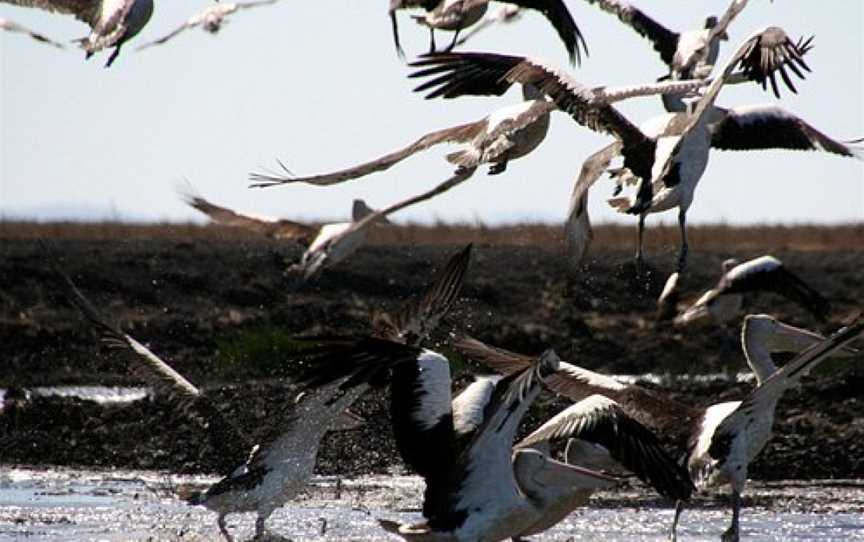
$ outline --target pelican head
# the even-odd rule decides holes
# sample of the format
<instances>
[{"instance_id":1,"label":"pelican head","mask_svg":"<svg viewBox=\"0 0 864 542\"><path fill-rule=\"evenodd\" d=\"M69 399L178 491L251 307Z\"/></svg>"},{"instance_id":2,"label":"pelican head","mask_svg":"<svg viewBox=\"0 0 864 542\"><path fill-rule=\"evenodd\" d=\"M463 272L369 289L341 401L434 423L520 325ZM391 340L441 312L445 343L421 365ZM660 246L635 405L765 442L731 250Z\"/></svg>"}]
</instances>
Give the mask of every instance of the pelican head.
<instances>
[{"instance_id":1,"label":"pelican head","mask_svg":"<svg viewBox=\"0 0 864 542\"><path fill-rule=\"evenodd\" d=\"M797 353L813 345L824 341L825 337L817 333L783 323L773 316L764 314L747 315L744 320L742 331L742 338L751 344L762 344L771 352L792 352ZM845 347L836 354L844 357L859 354L858 350L851 347Z\"/></svg>"},{"instance_id":2,"label":"pelican head","mask_svg":"<svg viewBox=\"0 0 864 542\"><path fill-rule=\"evenodd\" d=\"M717 17L712 15L706 18L704 26L705 29L708 30L712 29L717 26L718 22L719 22ZM726 41L730 38L724 30L719 36L720 40Z\"/></svg>"},{"instance_id":3,"label":"pelican head","mask_svg":"<svg viewBox=\"0 0 864 542\"><path fill-rule=\"evenodd\" d=\"M738 259L734 258L730 258L723 261L721 265L722 267L722 271L724 274L729 272L732 269L737 266L741 263Z\"/></svg>"}]
</instances>

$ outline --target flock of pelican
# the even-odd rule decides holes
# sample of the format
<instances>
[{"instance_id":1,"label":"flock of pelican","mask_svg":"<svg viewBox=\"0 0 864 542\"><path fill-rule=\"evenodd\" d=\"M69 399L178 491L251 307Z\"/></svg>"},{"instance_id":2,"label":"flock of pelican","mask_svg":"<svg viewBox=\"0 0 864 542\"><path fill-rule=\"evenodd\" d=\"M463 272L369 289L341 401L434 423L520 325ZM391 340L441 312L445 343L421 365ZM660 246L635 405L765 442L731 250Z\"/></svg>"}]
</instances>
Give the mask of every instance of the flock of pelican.
<instances>
[{"instance_id":1,"label":"flock of pelican","mask_svg":"<svg viewBox=\"0 0 864 542\"><path fill-rule=\"evenodd\" d=\"M550 348L536 357L509 352L456 333L448 349L488 367L497 376L480 376L462 391L453 390L447 352L426 348L429 336L457 300L473 252L470 244L441 266L426 291L394 313L374 317L369 335L305 339L296 360L298 393L293 416L274 441L258 445L233 421L224 417L203 392L145 346L103 317L69 278L65 279L70 298L107 341L130 354L130 365L148 381L195 405L196 416L227 453L238 458L237 467L208 489L183 495L189 503L216 511L219 531L231 541L227 514L256 512L255 535L264 537L268 516L303 489L313 473L319 444L326 432L348 426L346 410L369 389L388 388L394 438L404 463L425 480L422 521L412 524L380 519L382 529L408 540L494 541L540 534L589 501L592 493L635 476L676 507L669 535L675 540L679 516L696 491L712 486L729 485L733 518L722 540L739 540L739 515L748 466L769 441L778 400L808 372L829 356L856 354L850 344L864 333L863 317L825 337L759 313L743 317L739 344L758 384L741 400L696 408L563 360ZM775 106L716 106L721 88L734 84L769 86L779 98L781 85L796 93L793 81L811 71L805 60L812 39L791 40L783 29L771 26L755 31L714 71L727 30L748 0L733 0L721 17L707 17L703 28L676 33L621 0L588 0L649 40L668 68L658 81L621 87L589 86L559 67L532 58L494 53L453 51L478 29L518 20L520 9L535 9L548 19L575 65L588 53L586 41L563 0L507 0L501 12L488 14L489 0L391 0L388 8L396 50L402 55L397 23L402 10L415 10L414 20L430 31L430 50L409 64L428 99L501 94L520 84L524 100L473 121L428 132L401 149L339 171L299 177L287 170L251 173L252 187L263 188L298 182L323 186L355 180L392 167L415 154L445 143L463 146L444 157L454 168L451 176L430 190L376 211L357 199L349 221L318 226L242 214L187 193L186 202L215 221L302 244L307 249L293 268L305 281L346 259L362 246L371 227L388 223L387 216L458 186L486 163L490 174L505 174L511 161L530 155L546 138L552 114L559 110L584 128L610 136L613 141L586 159L574 188L565 229L569 261L575 269L583 259L593 236L586 206L590 187L606 172L616 184L609 205L638 219L637 264L643 265L642 239L646 215L677 209L682 239L678 262L658 302L658 318L683 327L700 323L732 327L740 320L743 294L763 289L784 295L825 321L830 303L771 255L746 262L726 261L719 282L692 304L679 305L679 282L686 276L688 248L685 218L712 150L798 149L860 158L860 147L829 137L790 112ZM6 3L75 15L92 29L79 43L88 55L113 47L106 66L115 61L124 43L140 32L153 12L154 0L0 0ZM217 33L228 15L247 8L276 4L278 0L260 0L241 3L216 2L166 35L139 48L165 43L190 27ZM574 401L519 442L514 442L523 417L544 388ZM616 108L615 102L645 95L659 95L667 112L638 126ZM4 30L23 32L50 44L60 44L2 19ZM435 30L454 33L446 49L437 49ZM772 352L793 352L792 359L779 368L771 358ZM553 442L565 443L563 458L553 455Z\"/></svg>"}]
</instances>

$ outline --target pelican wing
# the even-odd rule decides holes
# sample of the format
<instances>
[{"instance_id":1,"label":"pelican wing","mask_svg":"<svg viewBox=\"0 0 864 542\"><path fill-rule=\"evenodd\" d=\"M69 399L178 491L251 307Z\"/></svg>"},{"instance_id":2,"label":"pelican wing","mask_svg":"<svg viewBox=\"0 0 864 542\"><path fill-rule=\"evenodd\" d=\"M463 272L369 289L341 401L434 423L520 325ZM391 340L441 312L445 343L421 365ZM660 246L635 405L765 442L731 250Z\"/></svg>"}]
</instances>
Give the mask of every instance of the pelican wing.
<instances>
[{"instance_id":1,"label":"pelican wing","mask_svg":"<svg viewBox=\"0 0 864 542\"><path fill-rule=\"evenodd\" d=\"M377 172L387 170L395 164L416 153L442 143L462 143L470 141L484 129L486 125L485 119L479 121L455 126L426 134L408 146L371 161L353 167L330 173L304 177L294 177L283 165L282 169L287 175L260 173L250 173L250 178L253 182L250 187L266 187L289 183L301 182L318 185L332 185L359 178Z\"/></svg>"},{"instance_id":2,"label":"pelican wing","mask_svg":"<svg viewBox=\"0 0 864 542\"><path fill-rule=\"evenodd\" d=\"M178 27L167 34L155 40L142 44L135 49L139 51L156 45L163 44L172 39L186 30L197 26L202 23L203 19L200 15L195 15Z\"/></svg>"},{"instance_id":3,"label":"pelican wing","mask_svg":"<svg viewBox=\"0 0 864 542\"><path fill-rule=\"evenodd\" d=\"M845 156L862 158L861 149L831 138L792 113L779 107L767 105L763 106L733 108L727 111L722 120L715 125L712 131L712 147L724 150L751 150L776 148L798 150L818 150Z\"/></svg>"},{"instance_id":4,"label":"pelican wing","mask_svg":"<svg viewBox=\"0 0 864 542\"><path fill-rule=\"evenodd\" d=\"M0 18L0 29L8 31L26 34L34 39L61 49L64 49L63 45L41 34L31 30L11 20Z\"/></svg>"},{"instance_id":5,"label":"pelican wing","mask_svg":"<svg viewBox=\"0 0 864 542\"><path fill-rule=\"evenodd\" d=\"M275 4L278 0L252 0L254 1L240 2L236 2L237 9L247 9L266 5L270 5Z\"/></svg>"},{"instance_id":6,"label":"pelican wing","mask_svg":"<svg viewBox=\"0 0 864 542\"><path fill-rule=\"evenodd\" d=\"M587 205L589 189L609 166L613 158L619 155L622 149L621 142L614 142L588 157L583 164L578 178L571 194L569 211L565 226L566 247L568 260L571 267L576 267L582 262L588 250L593 237Z\"/></svg>"},{"instance_id":7,"label":"pelican wing","mask_svg":"<svg viewBox=\"0 0 864 542\"><path fill-rule=\"evenodd\" d=\"M93 27L98 23L101 13L102 0L2 0L3 2L17 6L38 8L43 10L65 14L70 14Z\"/></svg>"},{"instance_id":8,"label":"pelican wing","mask_svg":"<svg viewBox=\"0 0 864 542\"><path fill-rule=\"evenodd\" d=\"M812 313L824 322L830 312L830 303L825 298L792 272L788 271L780 261L771 256L764 256L739 264L725 273L717 287L717 295L749 292L762 290L775 292L797 303Z\"/></svg>"},{"instance_id":9,"label":"pelican wing","mask_svg":"<svg viewBox=\"0 0 864 542\"><path fill-rule=\"evenodd\" d=\"M391 318L393 331L396 336L408 343L416 345L421 343L436 327L458 297L470 260L472 245L470 244L450 258L448 262L437 274L433 281L420 298L404 304Z\"/></svg>"},{"instance_id":10,"label":"pelican wing","mask_svg":"<svg viewBox=\"0 0 864 542\"><path fill-rule=\"evenodd\" d=\"M540 11L551 23L564 43L568 52L571 63L581 62L582 49L587 56L588 51L585 40L563 0L506 0L506 2L524 8Z\"/></svg>"},{"instance_id":11,"label":"pelican wing","mask_svg":"<svg viewBox=\"0 0 864 542\"><path fill-rule=\"evenodd\" d=\"M629 470L635 473L641 480L655 488L660 494L671 499L685 500L689 498L694 488L685 469L669 456L655 435L647 428L631 417L614 401L602 395L592 395L560 412L520 442L516 447L524 448L550 440L576 438L602 446L608 450L612 458Z\"/></svg>"},{"instance_id":12,"label":"pelican wing","mask_svg":"<svg viewBox=\"0 0 864 542\"><path fill-rule=\"evenodd\" d=\"M254 217L236 212L230 209L216 205L203 198L190 196L185 199L189 205L210 217L213 221L223 225L242 228L269 236L277 236L281 238L291 238L303 243L308 244L318 233L316 229L303 224L286 220L280 220Z\"/></svg>"},{"instance_id":13,"label":"pelican wing","mask_svg":"<svg viewBox=\"0 0 864 542\"><path fill-rule=\"evenodd\" d=\"M681 34L668 29L654 20L642 11L621 0L587 0L590 4L595 4L603 10L613 14L622 22L634 29L638 34L652 42L654 48L660 55L664 63L671 67Z\"/></svg>"},{"instance_id":14,"label":"pelican wing","mask_svg":"<svg viewBox=\"0 0 864 542\"><path fill-rule=\"evenodd\" d=\"M496 375L494 376L480 376L453 399L452 405L454 429L459 436L471 434L484 423L485 415L485 409L491 400L494 389L501 377Z\"/></svg>"},{"instance_id":15,"label":"pelican wing","mask_svg":"<svg viewBox=\"0 0 864 542\"><path fill-rule=\"evenodd\" d=\"M457 463L451 465L447 478L447 483L434 497L434 502L424 502L424 509L430 527L437 530L451 529L461 524L469 510L475 513L487 507L491 498L513 499L519 490L513 472L512 451L513 440L520 421L531 404L541 391L545 375L555 368L553 359L545 355L535 359L529 367L499 380L484 411L484 420L461 455Z\"/></svg>"},{"instance_id":16,"label":"pelican wing","mask_svg":"<svg viewBox=\"0 0 864 542\"><path fill-rule=\"evenodd\" d=\"M460 354L480 363L501 374L508 375L521 371L533 364L534 358L489 345L471 337L464 336L455 340L452 345Z\"/></svg>"},{"instance_id":17,"label":"pelican wing","mask_svg":"<svg viewBox=\"0 0 864 542\"><path fill-rule=\"evenodd\" d=\"M756 412L763 411L779 399L786 390L793 386L814 367L831 355L845 347L864 333L864 317L859 316L856 321L836 332L823 341L806 349L780 368L747 396L744 401L721 421L712 435L708 451L712 458L720 458L727 457L732 442L735 436L753 422Z\"/></svg>"}]
</instances>

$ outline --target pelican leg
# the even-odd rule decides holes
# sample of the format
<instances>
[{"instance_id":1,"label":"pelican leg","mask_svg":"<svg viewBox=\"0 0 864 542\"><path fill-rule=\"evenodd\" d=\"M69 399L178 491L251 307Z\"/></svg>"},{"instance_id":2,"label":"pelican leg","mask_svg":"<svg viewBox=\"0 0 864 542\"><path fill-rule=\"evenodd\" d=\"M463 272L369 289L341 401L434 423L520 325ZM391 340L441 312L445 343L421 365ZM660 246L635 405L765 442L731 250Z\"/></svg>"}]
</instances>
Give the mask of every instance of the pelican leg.
<instances>
[{"instance_id":1,"label":"pelican leg","mask_svg":"<svg viewBox=\"0 0 864 542\"><path fill-rule=\"evenodd\" d=\"M259 540L263 540L266 535L266 531L265 522L268 516L259 514L256 518L255 527L255 535L254 539Z\"/></svg>"},{"instance_id":2,"label":"pelican leg","mask_svg":"<svg viewBox=\"0 0 864 542\"><path fill-rule=\"evenodd\" d=\"M679 210L679 214L678 219L681 238L681 246L678 265L678 272L682 274L686 269L688 250L688 244L686 230L686 210Z\"/></svg>"},{"instance_id":3,"label":"pelican leg","mask_svg":"<svg viewBox=\"0 0 864 542\"><path fill-rule=\"evenodd\" d=\"M434 32L434 28L430 26L429 28L430 32L430 48L429 53L435 53L437 48L436 47Z\"/></svg>"},{"instance_id":4,"label":"pelican leg","mask_svg":"<svg viewBox=\"0 0 864 542\"><path fill-rule=\"evenodd\" d=\"M491 165L488 171L488 175L497 175L504 172L507 168L508 162L506 159L500 162L496 162Z\"/></svg>"},{"instance_id":5,"label":"pelican leg","mask_svg":"<svg viewBox=\"0 0 864 542\"><path fill-rule=\"evenodd\" d=\"M109 57L105 65L103 66L106 68L110 67L115 60L118 56L120 52L122 45L122 41L121 43L117 45Z\"/></svg>"},{"instance_id":6,"label":"pelican leg","mask_svg":"<svg viewBox=\"0 0 864 542\"><path fill-rule=\"evenodd\" d=\"M462 29L460 26L456 31L455 30L454 36L450 44L445 50L445 52L449 52L452 51L456 44L460 33Z\"/></svg>"},{"instance_id":7,"label":"pelican leg","mask_svg":"<svg viewBox=\"0 0 864 542\"><path fill-rule=\"evenodd\" d=\"M739 542L739 521L741 502L741 498L740 491L734 488L731 495L732 511L732 519L730 527L723 534L721 538L721 542Z\"/></svg>"},{"instance_id":8,"label":"pelican leg","mask_svg":"<svg viewBox=\"0 0 864 542\"><path fill-rule=\"evenodd\" d=\"M670 542L677 542L677 527L681 513L683 510L684 502L680 500L676 501L676 506L675 513L673 521L670 532L669 539Z\"/></svg>"},{"instance_id":9,"label":"pelican leg","mask_svg":"<svg viewBox=\"0 0 864 542\"><path fill-rule=\"evenodd\" d=\"M233 542L233 538L228 531L225 521L226 514L220 513L217 519L217 524L220 532L226 540L228 542Z\"/></svg>"},{"instance_id":10,"label":"pelican leg","mask_svg":"<svg viewBox=\"0 0 864 542\"><path fill-rule=\"evenodd\" d=\"M640 270L644 268L644 259L643 242L644 236L645 214L640 214L638 223L637 234L637 248L635 258L637 270Z\"/></svg>"}]
</instances>

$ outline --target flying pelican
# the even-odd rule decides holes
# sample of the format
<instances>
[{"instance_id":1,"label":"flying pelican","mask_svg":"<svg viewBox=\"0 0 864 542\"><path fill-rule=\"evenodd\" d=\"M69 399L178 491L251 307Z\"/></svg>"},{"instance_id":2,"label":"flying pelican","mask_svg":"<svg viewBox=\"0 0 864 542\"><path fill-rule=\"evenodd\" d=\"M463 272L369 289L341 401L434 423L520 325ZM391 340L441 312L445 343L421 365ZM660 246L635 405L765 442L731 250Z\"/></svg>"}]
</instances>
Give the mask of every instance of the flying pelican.
<instances>
[{"instance_id":1,"label":"flying pelican","mask_svg":"<svg viewBox=\"0 0 864 542\"><path fill-rule=\"evenodd\" d=\"M687 458L700 457L692 446L708 431L712 431L722 419L718 413L730 414L733 408L727 403L721 403L702 408L696 408L671 399L663 393L635 385L625 385L610 377L561 361L558 370L545 379L546 385L554 391L577 402L593 395L602 395L614 401L631 417L652 430L655 434L664 436ZM846 345L864 330L864 319L853 325L857 333L844 328L842 340L836 335L826 340L818 334L785 324L768 315L750 315L745 318L741 334L742 345L747 363L753 371L759 384L751 395L760 395L759 389L769 382L783 381L790 385L795 383L787 378L800 373L789 367L803 366L808 370L827 356L838 353L855 355L859 353ZM464 341L458 344L459 351L505 375L524 370L530 362L530 358L501 349L487 346L476 340L472 342ZM615 465L619 463L609 453L602 457L602 448L577 443L574 449L580 452L590 449L595 456L590 463L594 465ZM778 370L771 358L771 352L797 352L808 349ZM770 410L759 410L758 415L767 422L759 425L759 431L770 428L773 421L773 404ZM749 451L748 464L759 453L771 434L751 435L762 439L760 447ZM741 479L735 478L733 492L740 496L746 476L745 471ZM671 533L674 540L678 518L684 504L679 500ZM705 487L692 468L691 477L698 487ZM740 502L733 502L734 518L736 526ZM776 385L772 384L774 391L768 393L775 399L779 398ZM745 425L738 428L745 432L751 430L751 426ZM715 477L711 483L721 483L723 479ZM748 405L749 399L740 404ZM746 439L750 436L738 433Z\"/></svg>"},{"instance_id":2,"label":"flying pelican","mask_svg":"<svg viewBox=\"0 0 864 542\"><path fill-rule=\"evenodd\" d=\"M394 41L399 56L404 56L400 43L396 14L397 10L413 8L423 8L427 13L412 17L420 24L430 28L430 52L436 52L434 30L456 31L448 50L452 49L457 42L461 30L466 29L481 20L486 13L490 0L391 0L388 12L392 23ZM563 0L541 0L537 1L517 0L500 0L521 8L537 10L545 16L554 27L566 48L572 64L581 60L582 50L587 56L587 47L580 31Z\"/></svg>"},{"instance_id":3,"label":"flying pelican","mask_svg":"<svg viewBox=\"0 0 864 542\"><path fill-rule=\"evenodd\" d=\"M830 310L829 302L793 273L787 270L781 261L769 254L741 263L734 259L723 261L723 274L715 287L707 291L693 304L674 319L674 324L687 326L699 322L710 322L721 325L728 323L738 316L741 310L744 293L755 291L769 291L777 293L797 303L810 312L821 321L825 322Z\"/></svg>"},{"instance_id":4,"label":"flying pelican","mask_svg":"<svg viewBox=\"0 0 864 542\"><path fill-rule=\"evenodd\" d=\"M40 8L48 11L74 15L78 19L88 24L92 29L89 36L77 41L85 51L88 59L95 53L109 47L115 47L104 67L109 67L119 55L122 45L140 32L150 19L154 8L154 0L0 0L0 1L19 6Z\"/></svg>"},{"instance_id":5,"label":"flying pelican","mask_svg":"<svg viewBox=\"0 0 864 542\"><path fill-rule=\"evenodd\" d=\"M54 269L65 280L70 299L82 312L107 341L131 354L129 367L148 382L192 402L195 415L206 429L216 448L226 455L247 458L226 477L206 490L185 495L188 504L202 505L218 513L217 521L221 534L229 541L233 540L225 523L226 514L257 511L256 538L265 534L265 522L272 512L303 489L313 473L320 441L328 430L353 429L358 425L345 410L368 388L365 383L344 392L338 388L341 381L301 395L287 425L273 442L260 447L239 427L226 419L201 391L141 343L103 319L65 273L61 271ZM431 333L456 300L470 260L471 244L453 256L433 278L432 282L418 299L405 304L389 319L388 336L408 344L419 344Z\"/></svg>"},{"instance_id":6,"label":"flying pelican","mask_svg":"<svg viewBox=\"0 0 864 542\"><path fill-rule=\"evenodd\" d=\"M58 48L63 49L63 45L41 34L31 30L11 20L0 17L0 30L25 34L36 40Z\"/></svg>"},{"instance_id":7,"label":"flying pelican","mask_svg":"<svg viewBox=\"0 0 864 542\"><path fill-rule=\"evenodd\" d=\"M256 0L245 2L218 2L209 6L202 11L191 17L179 27L166 35L153 41L143 44L136 49L141 50L156 45L163 44L188 29L200 26L206 31L212 34L216 35L225 23L228 16L238 11L265 5L270 5L275 3L279 0Z\"/></svg>"},{"instance_id":8,"label":"flying pelican","mask_svg":"<svg viewBox=\"0 0 864 542\"><path fill-rule=\"evenodd\" d=\"M323 228L319 235L306 250L298 263L291 267L290 271L301 274L304 280L308 280L314 277L324 269L333 266L349 257L365 243L369 228L375 224L386 220L389 215L409 206L436 196L463 182L471 176L473 170L465 171L459 170L452 176L434 188L419 195L408 198L379 211L375 211L358 220L352 222L333 225L328 229Z\"/></svg>"},{"instance_id":9,"label":"flying pelican","mask_svg":"<svg viewBox=\"0 0 864 542\"><path fill-rule=\"evenodd\" d=\"M693 191L707 163L708 137L706 111L712 106L720 89L731 78L740 76L764 84L768 79L776 89L775 71L779 71L786 85L794 89L785 67L802 77L801 69L807 69L800 50L808 48L809 42L794 44L779 27L770 27L748 38L726 65L721 76L712 81L704 97L698 102L693 115L688 115L677 122L679 127L675 134L652 136L634 125L609 104L597 98L593 92L559 70L529 58L483 53L453 53L425 55L411 66L426 68L410 76L437 76L418 87L414 91L434 89L426 98L442 96L448 99L463 95L502 94L514 82L533 85L552 99L558 108L570 114L576 122L594 130L614 135L619 141L625 167L640 179L637 200L614 199L610 202L622 211L640 216L640 249L637 253L638 262L642 262L641 241L645 214L679 207L679 225L682 237L679 271L685 267L688 248L685 229L686 211L692 201ZM654 197L654 183L666 188ZM741 72L733 73L740 64Z\"/></svg>"},{"instance_id":10,"label":"flying pelican","mask_svg":"<svg viewBox=\"0 0 864 542\"><path fill-rule=\"evenodd\" d=\"M504 173L509 162L529 154L540 145L547 135L550 122L550 113L558 107L545 99L543 94L530 84L524 84L522 88L524 102L501 108L480 120L443 129L426 134L408 146L363 164L334 172L297 178L279 161L283 174L252 173L249 178L254 181L251 187L259 188L300 182L323 186L336 184L363 177L373 173L386 170L414 154L443 143L461 143L465 145L464 149L447 155L446 159L463 171L473 170L486 162L490 164L489 175ZM663 84L634 85L615 87L594 87L591 91L596 100L611 103L634 97L675 91L686 92L698 90L704 84L697 80Z\"/></svg>"},{"instance_id":11,"label":"flying pelican","mask_svg":"<svg viewBox=\"0 0 864 542\"><path fill-rule=\"evenodd\" d=\"M621 0L587 0L590 4L595 4L604 11L614 14L620 21L629 26L641 36L650 40L669 70L669 76L674 79L687 79L707 76L716 62L719 53L720 41L728 40L727 27L746 5L746 0L734 0L720 20L715 16L707 16L702 29L677 32L667 28L653 19L641 10Z\"/></svg>"},{"instance_id":12,"label":"flying pelican","mask_svg":"<svg viewBox=\"0 0 864 542\"><path fill-rule=\"evenodd\" d=\"M527 409L541 391L543 378L555 370L559 358L550 350L532 360L531 366L498 381L489 394L489 383L483 383L469 395L487 404L466 410L464 416L454 412L451 400L449 361L440 353L372 338L321 341L309 366L308 385L314 386L346 378L346 371L355 371L374 379L388 368L406 367L403 378L393 379L391 386L394 408L393 429L403 457L426 481L423 510L426 522L414 525L379 519L383 528L408 540L435 540L494 541L513 536L535 523L546 500L560 498L589 489L607 487L617 482L617 478L558 462L535 450L511 450L517 426ZM457 441L460 437L455 428L454 419L466 420L465 427L474 429L462 453L457 453Z\"/></svg>"},{"instance_id":13,"label":"flying pelican","mask_svg":"<svg viewBox=\"0 0 864 542\"><path fill-rule=\"evenodd\" d=\"M389 223L386 218L371 208L361 199L354 200L352 207L352 221L323 224L320 228L288 220L242 214L227 208L216 205L199 196L183 195L189 205L206 214L215 222L229 226L245 228L274 239L285 240L292 240L307 248L298 263L290 267L289 271L303 273L308 280L322 269L339 263L361 247L365 242L369 227L376 223ZM375 217L374 221L365 221L368 217ZM365 226L359 227L362 222Z\"/></svg>"}]
</instances>

